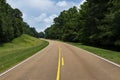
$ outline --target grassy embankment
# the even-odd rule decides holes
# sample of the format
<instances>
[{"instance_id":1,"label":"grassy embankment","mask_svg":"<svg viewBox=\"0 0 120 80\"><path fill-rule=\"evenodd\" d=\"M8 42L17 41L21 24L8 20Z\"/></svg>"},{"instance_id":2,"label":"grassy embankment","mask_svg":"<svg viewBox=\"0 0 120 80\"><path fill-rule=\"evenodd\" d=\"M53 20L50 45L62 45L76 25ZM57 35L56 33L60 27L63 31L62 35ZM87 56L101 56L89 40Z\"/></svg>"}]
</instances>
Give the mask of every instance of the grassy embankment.
<instances>
[{"instance_id":1,"label":"grassy embankment","mask_svg":"<svg viewBox=\"0 0 120 80\"><path fill-rule=\"evenodd\" d=\"M90 46L83 45L79 43L69 43L80 48L84 49L97 55L107 59L114 62L118 64L120 64L120 52L108 50L94 47ZM86 57L87 57L87 56L86 55Z\"/></svg>"},{"instance_id":2,"label":"grassy embankment","mask_svg":"<svg viewBox=\"0 0 120 80\"><path fill-rule=\"evenodd\" d=\"M4 45L0 45L0 73L13 66L22 61L31 56L48 45L48 42L32 37L24 34L24 35L21 36L13 40L12 42L3 44Z\"/></svg>"}]
</instances>

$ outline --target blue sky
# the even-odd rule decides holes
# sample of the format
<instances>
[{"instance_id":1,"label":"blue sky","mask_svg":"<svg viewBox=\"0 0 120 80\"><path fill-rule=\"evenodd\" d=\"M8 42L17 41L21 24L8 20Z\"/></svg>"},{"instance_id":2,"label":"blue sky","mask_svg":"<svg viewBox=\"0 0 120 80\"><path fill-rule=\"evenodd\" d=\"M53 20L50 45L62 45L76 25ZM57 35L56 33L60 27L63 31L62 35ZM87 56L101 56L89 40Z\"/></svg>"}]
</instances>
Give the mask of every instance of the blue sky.
<instances>
[{"instance_id":1,"label":"blue sky","mask_svg":"<svg viewBox=\"0 0 120 80\"><path fill-rule=\"evenodd\" d=\"M35 27L38 32L43 31L48 27L50 27L51 24L53 24L53 19L58 16L61 11L66 10L73 6L80 6L81 3L85 1L86 0L7 0L7 1L13 8L17 8L21 10L23 14L23 17L24 21L28 23L31 27Z\"/></svg>"}]
</instances>

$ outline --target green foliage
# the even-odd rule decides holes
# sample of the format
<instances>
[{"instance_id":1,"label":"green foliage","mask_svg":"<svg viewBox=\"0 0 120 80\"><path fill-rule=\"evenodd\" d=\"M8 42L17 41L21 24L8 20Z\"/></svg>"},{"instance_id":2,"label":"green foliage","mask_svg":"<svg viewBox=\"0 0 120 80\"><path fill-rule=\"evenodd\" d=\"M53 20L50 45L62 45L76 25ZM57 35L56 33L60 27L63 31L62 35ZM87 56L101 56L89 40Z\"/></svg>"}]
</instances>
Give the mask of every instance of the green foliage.
<instances>
[{"instance_id":1,"label":"green foliage","mask_svg":"<svg viewBox=\"0 0 120 80\"><path fill-rule=\"evenodd\" d=\"M46 38L57 39L63 40L66 41L76 41L77 33L76 35L77 32L78 24L77 20L78 12L77 8L74 6L74 7L69 9L69 10L61 12L62 13L58 16L60 17L55 18L54 21L55 25L54 23L49 29L48 27L45 31L46 35L45 34Z\"/></svg>"},{"instance_id":2,"label":"green foliage","mask_svg":"<svg viewBox=\"0 0 120 80\"><path fill-rule=\"evenodd\" d=\"M6 4L6 0L0 0L0 43L2 43L10 41L15 38L23 34L24 33L37 37L38 35L37 31L33 28L32 29L29 25L25 25L28 24L24 22L22 18L22 13L19 9L15 9L11 8L11 7L7 2Z\"/></svg>"},{"instance_id":3,"label":"green foliage","mask_svg":"<svg viewBox=\"0 0 120 80\"><path fill-rule=\"evenodd\" d=\"M45 30L45 34L46 38L57 39L59 39L64 41L79 42L90 45L98 46L115 47L120 48L120 0L86 0L86 2L80 6L80 9L78 9L75 7L71 8L60 13L60 15L54 19L54 24L50 27Z\"/></svg>"},{"instance_id":4,"label":"green foliage","mask_svg":"<svg viewBox=\"0 0 120 80\"><path fill-rule=\"evenodd\" d=\"M43 32L39 32L38 35L39 33L38 37L43 38L45 37L45 33Z\"/></svg>"}]
</instances>

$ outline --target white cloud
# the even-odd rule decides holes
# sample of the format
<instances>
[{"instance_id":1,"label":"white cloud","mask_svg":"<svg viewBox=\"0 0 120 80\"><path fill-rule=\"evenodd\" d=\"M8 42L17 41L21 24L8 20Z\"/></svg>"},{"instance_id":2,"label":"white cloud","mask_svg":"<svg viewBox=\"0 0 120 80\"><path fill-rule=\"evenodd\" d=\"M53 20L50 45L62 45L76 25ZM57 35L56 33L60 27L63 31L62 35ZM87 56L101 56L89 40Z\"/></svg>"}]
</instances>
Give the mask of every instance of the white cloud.
<instances>
[{"instance_id":1,"label":"white cloud","mask_svg":"<svg viewBox=\"0 0 120 80\"><path fill-rule=\"evenodd\" d=\"M86 3L86 0L82 0L81 4L80 2L81 6L85 1Z\"/></svg>"},{"instance_id":2,"label":"white cloud","mask_svg":"<svg viewBox=\"0 0 120 80\"><path fill-rule=\"evenodd\" d=\"M54 14L44 19L45 22L48 23L52 23L54 18L58 16Z\"/></svg>"},{"instance_id":3,"label":"white cloud","mask_svg":"<svg viewBox=\"0 0 120 80\"><path fill-rule=\"evenodd\" d=\"M54 4L55 3L50 0L27 0L29 1L29 5L30 7L42 10L47 10L51 8Z\"/></svg>"},{"instance_id":4,"label":"white cloud","mask_svg":"<svg viewBox=\"0 0 120 80\"><path fill-rule=\"evenodd\" d=\"M34 19L36 22L40 22L44 20L47 16L47 14L46 13L42 13L41 15L34 18Z\"/></svg>"},{"instance_id":5,"label":"white cloud","mask_svg":"<svg viewBox=\"0 0 120 80\"><path fill-rule=\"evenodd\" d=\"M58 16L55 14L53 14L49 16L48 17L47 13L42 13L41 15L34 17L32 16L28 18L27 19L26 21L32 26L36 26L37 31L44 31L45 28L50 27L50 25L54 24L53 23L53 19ZM43 29L43 27L44 27L44 28Z\"/></svg>"},{"instance_id":6,"label":"white cloud","mask_svg":"<svg viewBox=\"0 0 120 80\"><path fill-rule=\"evenodd\" d=\"M53 1L49 0L7 0L8 3L12 5L11 6L15 8L16 7L22 10L26 9L30 10L34 10L32 11L36 10L45 11L43 10L48 10L53 7L55 3Z\"/></svg>"},{"instance_id":7,"label":"white cloud","mask_svg":"<svg viewBox=\"0 0 120 80\"><path fill-rule=\"evenodd\" d=\"M48 27L53 23L53 19L58 16L60 12L64 10L69 9L71 7L77 5L75 6L79 6L80 3L76 3L71 1L64 0L55 2L57 1L53 0L7 0L7 1L13 8L17 8L21 10L23 13L23 17L25 22L26 22L31 26L36 28L38 32L39 31L42 30L42 31L47 27Z\"/></svg>"},{"instance_id":8,"label":"white cloud","mask_svg":"<svg viewBox=\"0 0 120 80\"><path fill-rule=\"evenodd\" d=\"M22 17L24 20L27 16L24 12Z\"/></svg>"},{"instance_id":9,"label":"white cloud","mask_svg":"<svg viewBox=\"0 0 120 80\"><path fill-rule=\"evenodd\" d=\"M56 5L60 7L64 7L68 6L67 2L65 1L59 1Z\"/></svg>"},{"instance_id":10,"label":"white cloud","mask_svg":"<svg viewBox=\"0 0 120 80\"><path fill-rule=\"evenodd\" d=\"M36 7L34 8L40 7L38 8L42 7L46 7L52 5L53 5L54 2L50 0L7 0L8 3L12 4L13 7L20 6L18 7L22 6L25 7L23 6Z\"/></svg>"}]
</instances>

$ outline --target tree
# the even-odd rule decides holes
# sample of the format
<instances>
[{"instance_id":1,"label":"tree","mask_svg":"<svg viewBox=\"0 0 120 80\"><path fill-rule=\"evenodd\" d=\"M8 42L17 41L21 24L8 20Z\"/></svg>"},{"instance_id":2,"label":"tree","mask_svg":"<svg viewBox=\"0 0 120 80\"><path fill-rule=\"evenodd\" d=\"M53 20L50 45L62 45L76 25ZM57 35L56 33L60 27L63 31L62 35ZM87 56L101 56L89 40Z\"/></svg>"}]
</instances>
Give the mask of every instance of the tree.
<instances>
[{"instance_id":1,"label":"tree","mask_svg":"<svg viewBox=\"0 0 120 80\"><path fill-rule=\"evenodd\" d=\"M45 38L45 36L44 32L39 32L38 34L39 38Z\"/></svg>"},{"instance_id":2,"label":"tree","mask_svg":"<svg viewBox=\"0 0 120 80\"><path fill-rule=\"evenodd\" d=\"M22 18L22 12L18 9L13 9L7 2L6 4L6 0L0 0L0 43L2 43L10 41L15 38L18 37L24 33L26 33L33 36L37 37L38 35L37 31L33 28L32 28L28 25L26 25Z\"/></svg>"},{"instance_id":3,"label":"tree","mask_svg":"<svg viewBox=\"0 0 120 80\"><path fill-rule=\"evenodd\" d=\"M120 0L86 0L86 2L83 2L85 3L81 5L79 10L75 7L73 7L67 10L62 11L59 16L54 19L54 24L50 27L45 30L45 34L46 38L57 39L63 40L64 41L79 42L85 44L97 46L103 46L108 48L112 46L113 46L112 48L116 47L120 47L120 25L119 27L120 21Z\"/></svg>"}]
</instances>

